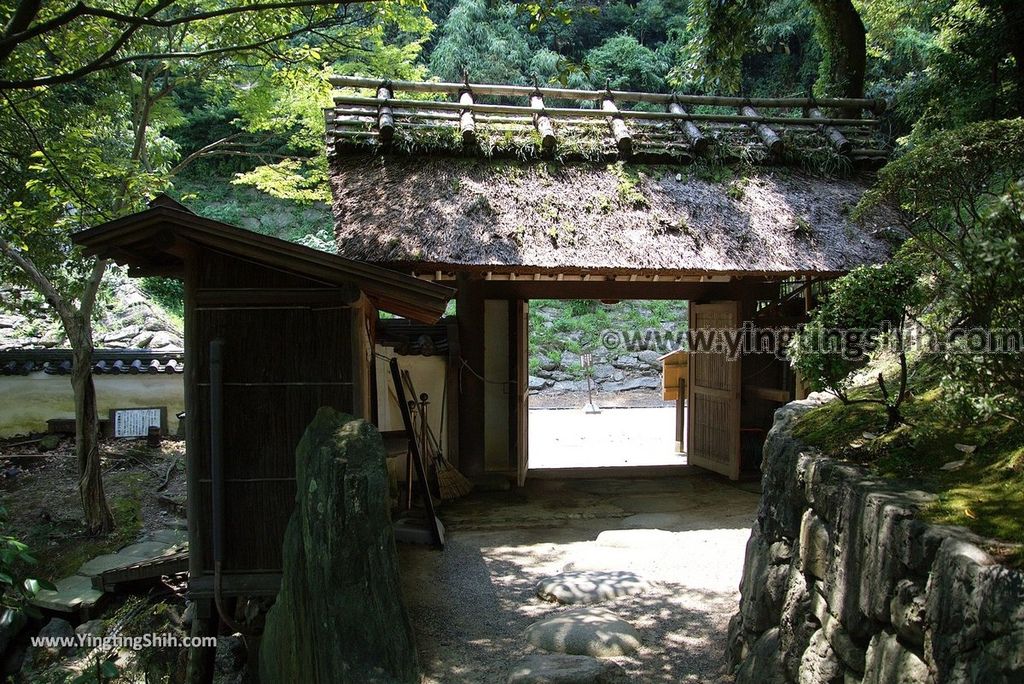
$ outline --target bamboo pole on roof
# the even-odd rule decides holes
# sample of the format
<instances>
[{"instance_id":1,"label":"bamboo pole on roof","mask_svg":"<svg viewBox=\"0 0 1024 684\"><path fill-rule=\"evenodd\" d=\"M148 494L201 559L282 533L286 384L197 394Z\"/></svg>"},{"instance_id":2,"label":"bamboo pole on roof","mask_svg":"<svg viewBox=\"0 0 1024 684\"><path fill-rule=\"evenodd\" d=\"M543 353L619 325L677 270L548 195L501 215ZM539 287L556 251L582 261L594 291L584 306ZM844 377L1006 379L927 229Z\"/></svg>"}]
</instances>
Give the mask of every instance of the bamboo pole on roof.
<instances>
[{"instance_id":1,"label":"bamboo pole on roof","mask_svg":"<svg viewBox=\"0 0 1024 684\"><path fill-rule=\"evenodd\" d=\"M393 138L394 128L394 119L392 109L386 102L392 99L393 93L387 85L381 85L377 91L377 97L378 101L383 101L378 107L378 125L379 137L382 142L388 142Z\"/></svg>"},{"instance_id":2,"label":"bamboo pole on roof","mask_svg":"<svg viewBox=\"0 0 1024 684\"><path fill-rule=\"evenodd\" d=\"M474 143L476 139L474 115L472 111L463 108L460 114L460 129L464 145L470 145ZM460 104L467 105L472 105L474 102L472 91L466 88L459 95Z\"/></svg>"},{"instance_id":3,"label":"bamboo pole on roof","mask_svg":"<svg viewBox=\"0 0 1024 684\"><path fill-rule=\"evenodd\" d=\"M741 107L741 113L749 117L755 121L751 126L759 136L764 144L772 154L777 154L781 152L783 147L782 141L774 130L766 124L757 122L755 120L761 116L753 107L747 106Z\"/></svg>"},{"instance_id":4,"label":"bamboo pole on roof","mask_svg":"<svg viewBox=\"0 0 1024 684\"><path fill-rule=\"evenodd\" d=\"M703 135L694 123L689 120L677 120L673 123L682 130L689 140L695 154L701 154L705 152L709 145L709 141ZM688 115L687 110L677 102L671 102L668 106L668 112L684 117Z\"/></svg>"},{"instance_id":5,"label":"bamboo pole on roof","mask_svg":"<svg viewBox=\"0 0 1024 684\"><path fill-rule=\"evenodd\" d=\"M632 137L617 107L609 95L602 99L602 110L610 115L606 118L608 123L617 147L622 153L629 154L632 150Z\"/></svg>"},{"instance_id":6,"label":"bamboo pole on roof","mask_svg":"<svg viewBox=\"0 0 1024 684\"><path fill-rule=\"evenodd\" d=\"M534 125L541 139L543 149L549 151L555 147L556 140L553 128L549 118L545 113L545 108L542 95L534 94L530 98L531 108L536 111L533 115Z\"/></svg>"},{"instance_id":7,"label":"bamboo pole on roof","mask_svg":"<svg viewBox=\"0 0 1024 684\"><path fill-rule=\"evenodd\" d=\"M642 102L665 105L674 101L683 105L737 107L748 105L758 108L799 108L822 107L846 109L869 109L877 115L885 111L886 103L884 99L854 98L749 98L733 96L646 93L642 92L613 90L610 95L618 102ZM544 97L557 99L598 100L608 92L602 91L560 88L487 84L468 84L476 96L520 96L527 97L537 91ZM413 93L440 93L457 95L467 84L440 82L392 81L392 88L397 91ZM378 88L379 80L366 78L343 76L332 76L329 80L333 86L341 88Z\"/></svg>"},{"instance_id":8,"label":"bamboo pole on roof","mask_svg":"<svg viewBox=\"0 0 1024 684\"><path fill-rule=\"evenodd\" d=\"M846 154L852 149L852 145L840 131L833 126L824 125L820 128L832 145L841 153ZM826 119L825 115L817 108L811 108L807 110L808 117L816 119Z\"/></svg>"}]
</instances>

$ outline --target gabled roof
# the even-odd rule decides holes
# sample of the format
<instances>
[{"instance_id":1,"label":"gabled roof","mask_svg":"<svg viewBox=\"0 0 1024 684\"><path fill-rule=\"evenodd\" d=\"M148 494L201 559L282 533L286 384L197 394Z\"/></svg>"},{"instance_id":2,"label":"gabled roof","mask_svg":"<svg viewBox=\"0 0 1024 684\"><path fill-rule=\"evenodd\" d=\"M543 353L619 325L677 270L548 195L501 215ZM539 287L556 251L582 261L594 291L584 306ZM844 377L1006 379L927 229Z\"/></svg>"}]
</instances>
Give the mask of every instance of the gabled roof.
<instances>
[{"instance_id":1,"label":"gabled roof","mask_svg":"<svg viewBox=\"0 0 1024 684\"><path fill-rule=\"evenodd\" d=\"M709 275L833 275L889 258L896 220L883 209L857 222L849 215L867 186L860 173L884 161L888 153L880 129L884 101L861 99L753 98L484 84L390 81L338 76L330 80L339 89L325 119L338 253L346 257L418 273L469 271L540 278L579 275L703 277Z\"/></svg>"},{"instance_id":2,"label":"gabled roof","mask_svg":"<svg viewBox=\"0 0 1024 684\"><path fill-rule=\"evenodd\" d=\"M360 262L263 235L232 225L199 216L163 194L150 203L150 208L75 234L72 240L83 247L86 254L107 258L129 266L135 274L184 277L183 245L192 244L332 285L355 285L381 309L426 322L432 322L440 318L454 293L452 289L374 265Z\"/></svg>"}]
</instances>

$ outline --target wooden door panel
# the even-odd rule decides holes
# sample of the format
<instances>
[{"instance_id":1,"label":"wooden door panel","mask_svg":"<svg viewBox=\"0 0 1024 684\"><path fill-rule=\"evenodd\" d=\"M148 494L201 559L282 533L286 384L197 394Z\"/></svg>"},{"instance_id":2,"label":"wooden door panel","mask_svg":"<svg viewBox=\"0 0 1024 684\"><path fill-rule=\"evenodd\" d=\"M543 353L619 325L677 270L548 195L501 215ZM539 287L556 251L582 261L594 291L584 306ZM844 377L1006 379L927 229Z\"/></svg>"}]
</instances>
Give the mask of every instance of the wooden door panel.
<instances>
[{"instance_id":1,"label":"wooden door panel","mask_svg":"<svg viewBox=\"0 0 1024 684\"><path fill-rule=\"evenodd\" d=\"M688 463L737 479L740 471L740 420L741 358L730 359L725 350L724 340L715 340L710 349L692 349L689 356ZM706 304L690 304L690 331L736 330L740 327L740 303L731 301Z\"/></svg>"}]
</instances>

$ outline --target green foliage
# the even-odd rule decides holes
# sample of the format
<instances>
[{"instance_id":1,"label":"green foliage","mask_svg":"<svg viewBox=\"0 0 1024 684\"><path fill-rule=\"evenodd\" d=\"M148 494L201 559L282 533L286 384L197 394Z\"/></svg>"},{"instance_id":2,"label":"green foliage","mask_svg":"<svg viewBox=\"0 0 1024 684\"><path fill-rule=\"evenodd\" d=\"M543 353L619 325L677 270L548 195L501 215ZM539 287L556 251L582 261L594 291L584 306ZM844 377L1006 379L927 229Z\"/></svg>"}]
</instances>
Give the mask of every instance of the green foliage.
<instances>
[{"instance_id":1,"label":"green foliage","mask_svg":"<svg viewBox=\"0 0 1024 684\"><path fill-rule=\"evenodd\" d=\"M1020 46L1024 40L1024 3L982 0L956 0L931 15L931 30L921 33L902 27L896 34L899 46L909 58L906 65L916 69L903 72L892 92L898 114L905 126L913 129L913 138L920 138L934 131L952 128L978 120L1005 118L1024 114L1024 73L1016 63L1023 55ZM924 4L934 7L938 2Z\"/></svg>"},{"instance_id":2,"label":"green foliage","mask_svg":"<svg viewBox=\"0 0 1024 684\"><path fill-rule=\"evenodd\" d=\"M1024 331L1024 298L1020 296L1019 283L1024 276L1024 194L1020 185L1024 177L1024 119L977 123L927 137L917 147L882 170L878 184L857 210L862 213L882 203L899 208L916 247L926 255L920 261L931 282L932 302L926 322L940 334L951 327L988 329L995 331ZM971 353L969 337L963 337L945 353L946 383L949 405L965 415L984 417L1017 413L1021 407L1020 387L1024 386L1024 362L1020 353Z\"/></svg>"},{"instance_id":3,"label":"green foliage","mask_svg":"<svg viewBox=\"0 0 1024 684\"><path fill-rule=\"evenodd\" d=\"M614 90L662 91L665 86L664 74L668 71L668 65L664 63L657 53L641 44L635 37L628 35L618 35L607 40L587 53L585 63L589 71L589 80L593 87L598 89L609 87Z\"/></svg>"},{"instance_id":4,"label":"green foliage","mask_svg":"<svg viewBox=\"0 0 1024 684\"><path fill-rule=\"evenodd\" d=\"M155 277L144 277L139 280L140 289L155 300L159 305L169 312L180 318L184 313L184 290L182 281L173 278Z\"/></svg>"},{"instance_id":5,"label":"green foliage","mask_svg":"<svg viewBox=\"0 0 1024 684\"><path fill-rule=\"evenodd\" d=\"M903 332L909 312L920 304L921 292L917 282L918 274L911 260L898 257L891 262L879 267L860 267L833 282L825 301L812 312L808 323L794 338L788 350L792 364L815 391L830 391L846 403L853 401L879 403L889 411L889 430L900 422L900 406L905 399L907 363ZM894 391L889 391L894 377L886 379L882 373L877 374L879 397L851 399L849 391L852 381L851 374L866 363L887 342L899 358Z\"/></svg>"},{"instance_id":6,"label":"green foliage","mask_svg":"<svg viewBox=\"0 0 1024 684\"><path fill-rule=\"evenodd\" d=\"M12 536L0 535L0 608L10 608L24 611L28 614L38 616L38 612L27 602L42 589L55 589L51 583L28 576L25 568L35 565L37 561L29 552L28 546ZM6 511L0 506L0 523L6 523Z\"/></svg>"},{"instance_id":7,"label":"green foliage","mask_svg":"<svg viewBox=\"0 0 1024 684\"><path fill-rule=\"evenodd\" d=\"M465 69L469 70L471 79L477 82L512 83L520 84L529 82L528 65L531 60L531 51L523 19L510 3L488 3L483 0L459 0L442 26L439 39L430 56L431 72L443 80L462 81Z\"/></svg>"}]
</instances>

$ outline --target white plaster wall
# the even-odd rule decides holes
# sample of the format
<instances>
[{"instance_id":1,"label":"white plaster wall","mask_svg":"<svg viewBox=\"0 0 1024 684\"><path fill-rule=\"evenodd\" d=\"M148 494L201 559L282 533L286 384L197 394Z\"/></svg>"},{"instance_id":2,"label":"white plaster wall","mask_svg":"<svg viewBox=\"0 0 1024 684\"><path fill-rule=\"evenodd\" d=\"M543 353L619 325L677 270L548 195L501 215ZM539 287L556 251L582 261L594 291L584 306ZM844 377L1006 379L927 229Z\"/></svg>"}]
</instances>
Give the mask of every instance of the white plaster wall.
<instances>
[{"instance_id":1,"label":"white plaster wall","mask_svg":"<svg viewBox=\"0 0 1024 684\"><path fill-rule=\"evenodd\" d=\"M36 372L23 376L0 376L0 437L45 431L48 418L74 418L73 395L69 376ZM168 410L169 433L176 434L178 427L176 413L184 410L183 374L139 374L135 375L94 375L99 415L106 418L110 409L166 406Z\"/></svg>"},{"instance_id":2,"label":"white plaster wall","mask_svg":"<svg viewBox=\"0 0 1024 684\"><path fill-rule=\"evenodd\" d=\"M397 356L401 370L408 370L413 384L417 392L428 394L430 403L427 408L428 422L443 447L447 444L447 425L438 433L444 396L446 360L443 356L410 356ZM398 431L404 429L400 410L392 388L391 377L388 360L394 356L393 349L377 345L376 350L376 380L378 403L378 429L382 431Z\"/></svg>"}]
</instances>

